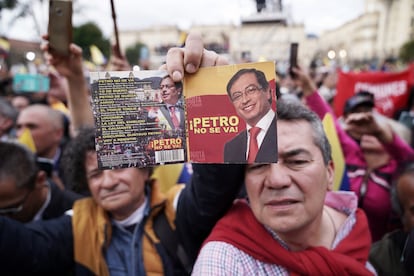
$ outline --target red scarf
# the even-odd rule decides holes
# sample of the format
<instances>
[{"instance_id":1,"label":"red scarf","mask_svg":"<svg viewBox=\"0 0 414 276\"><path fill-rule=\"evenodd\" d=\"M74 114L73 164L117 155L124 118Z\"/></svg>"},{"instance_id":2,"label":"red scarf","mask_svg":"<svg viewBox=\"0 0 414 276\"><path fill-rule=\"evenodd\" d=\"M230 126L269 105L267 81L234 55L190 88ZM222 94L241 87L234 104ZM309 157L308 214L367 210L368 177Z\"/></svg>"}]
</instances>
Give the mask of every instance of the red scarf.
<instances>
[{"instance_id":1,"label":"red scarf","mask_svg":"<svg viewBox=\"0 0 414 276\"><path fill-rule=\"evenodd\" d=\"M216 225L210 235L205 242L212 241L222 241L231 244L261 262L275 264L285 267L289 271L291 275L371 275L373 274L364 267L367 261L371 243L371 238L365 214L359 208L356 213L356 223L351 231L338 245L335 249L329 250L324 247L311 247L305 250L293 252L287 250L280 245L265 228L254 216L249 206L244 202L238 200L231 209Z\"/></svg>"}]
</instances>

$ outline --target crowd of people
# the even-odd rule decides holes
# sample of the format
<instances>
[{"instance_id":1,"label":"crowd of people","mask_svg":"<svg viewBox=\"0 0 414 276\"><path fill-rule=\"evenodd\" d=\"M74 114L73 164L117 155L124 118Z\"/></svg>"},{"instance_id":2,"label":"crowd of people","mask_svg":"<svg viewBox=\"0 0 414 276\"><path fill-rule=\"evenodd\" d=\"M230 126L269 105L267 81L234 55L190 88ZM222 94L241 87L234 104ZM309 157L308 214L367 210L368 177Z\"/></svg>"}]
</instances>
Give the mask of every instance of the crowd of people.
<instances>
[{"instance_id":1,"label":"crowd of people","mask_svg":"<svg viewBox=\"0 0 414 276\"><path fill-rule=\"evenodd\" d=\"M381 117L375 110L374 96L366 91L359 91L346 102L342 118L336 118L331 106L334 84L325 82L325 88L304 68L294 67L295 76L291 81L297 93L277 93L276 111L271 109L271 91L260 71L249 69L236 74L227 86L229 97L239 115L246 119L248 131L244 132L243 151L238 152L237 164L192 164L193 173L188 183L178 183L162 193L163 181L153 177L153 167L134 167L100 170L98 164L94 119L91 105L90 88L85 78L81 48L74 44L70 44L70 56L49 53L47 34L42 45L47 65L53 70L52 93L31 98L20 94L0 97L0 242L1 272L8 275L300 275L412 275L414 271L414 151L412 145L412 126L409 119L411 104L402 114L402 121ZM190 32L184 46L171 48L162 67L169 75L160 86L165 104L165 115L171 129L184 128L184 116L181 110L173 109L182 91L181 83L185 75L195 73L200 67L226 65L228 61L218 54L205 48L200 34ZM330 144L321 120L328 114L332 115L345 161L349 190L334 190L335 165L332 156L335 149ZM113 55L109 64L112 70L124 70L130 67L124 57ZM259 125L263 132L254 154L250 152L251 130ZM278 163L256 163L262 150ZM22 138L28 129L32 137L34 150L23 143ZM274 136L273 148L264 142L269 133ZM277 131L267 131L275 117L277 121ZM262 117L266 118L265 129L260 122ZM173 103L167 100L178 95Z\"/></svg>"}]
</instances>

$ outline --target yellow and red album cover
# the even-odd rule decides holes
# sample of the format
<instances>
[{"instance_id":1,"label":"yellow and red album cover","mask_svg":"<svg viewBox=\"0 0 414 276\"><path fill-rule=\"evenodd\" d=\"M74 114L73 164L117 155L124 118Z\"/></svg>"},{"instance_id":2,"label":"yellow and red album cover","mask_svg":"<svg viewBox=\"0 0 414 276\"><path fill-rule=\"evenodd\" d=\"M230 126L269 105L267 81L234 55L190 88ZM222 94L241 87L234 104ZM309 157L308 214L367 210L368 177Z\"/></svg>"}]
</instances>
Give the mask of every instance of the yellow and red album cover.
<instances>
[{"instance_id":1,"label":"yellow and red album cover","mask_svg":"<svg viewBox=\"0 0 414 276\"><path fill-rule=\"evenodd\" d=\"M275 67L273 62L260 62L202 68L195 74L184 77L184 90L187 124L188 162L207 163L272 163L277 162L276 109L276 95L275 91L276 85Z\"/></svg>"},{"instance_id":2,"label":"yellow and red album cover","mask_svg":"<svg viewBox=\"0 0 414 276\"><path fill-rule=\"evenodd\" d=\"M172 163L182 163L186 161L186 152L185 109L183 99L183 87L182 82L175 84L165 71L124 71L90 72L90 80L92 95L92 104L96 127L96 134L95 141L99 168L104 169L134 167L144 167Z\"/></svg>"}]
</instances>

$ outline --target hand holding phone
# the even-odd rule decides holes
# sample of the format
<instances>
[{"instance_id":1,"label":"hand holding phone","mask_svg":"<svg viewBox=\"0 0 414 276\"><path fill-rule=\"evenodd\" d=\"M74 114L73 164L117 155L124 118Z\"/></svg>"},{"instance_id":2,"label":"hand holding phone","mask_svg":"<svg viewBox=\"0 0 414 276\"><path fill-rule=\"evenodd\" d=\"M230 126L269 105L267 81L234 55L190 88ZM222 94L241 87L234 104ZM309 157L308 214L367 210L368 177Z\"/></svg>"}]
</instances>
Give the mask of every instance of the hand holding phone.
<instances>
[{"instance_id":1,"label":"hand holding phone","mask_svg":"<svg viewBox=\"0 0 414 276\"><path fill-rule=\"evenodd\" d=\"M297 60L298 50L298 43L291 43L290 46L290 51L289 68L289 73L291 77L293 79L297 77L297 75L293 72L292 68L297 68L298 66Z\"/></svg>"},{"instance_id":2,"label":"hand holding phone","mask_svg":"<svg viewBox=\"0 0 414 276\"><path fill-rule=\"evenodd\" d=\"M48 26L49 44L49 48L51 52L59 55L65 56L69 55L69 46L72 41L72 0L49 0L49 19Z\"/></svg>"}]
</instances>

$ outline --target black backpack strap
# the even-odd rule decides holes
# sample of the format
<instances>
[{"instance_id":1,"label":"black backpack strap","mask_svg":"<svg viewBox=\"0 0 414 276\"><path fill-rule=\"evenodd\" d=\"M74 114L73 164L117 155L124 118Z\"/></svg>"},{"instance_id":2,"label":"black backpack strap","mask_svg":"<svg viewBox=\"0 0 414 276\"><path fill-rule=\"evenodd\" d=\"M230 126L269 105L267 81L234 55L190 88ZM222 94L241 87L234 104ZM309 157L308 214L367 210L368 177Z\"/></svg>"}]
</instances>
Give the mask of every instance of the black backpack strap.
<instances>
[{"instance_id":1,"label":"black backpack strap","mask_svg":"<svg viewBox=\"0 0 414 276\"><path fill-rule=\"evenodd\" d=\"M192 270L192 266L186 253L182 245L178 243L177 235L170 225L164 212L159 212L161 213L155 217L153 226L156 234L164 247L173 260L174 263L179 263L185 272L190 275Z\"/></svg>"}]
</instances>

